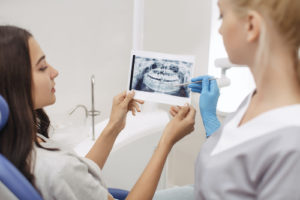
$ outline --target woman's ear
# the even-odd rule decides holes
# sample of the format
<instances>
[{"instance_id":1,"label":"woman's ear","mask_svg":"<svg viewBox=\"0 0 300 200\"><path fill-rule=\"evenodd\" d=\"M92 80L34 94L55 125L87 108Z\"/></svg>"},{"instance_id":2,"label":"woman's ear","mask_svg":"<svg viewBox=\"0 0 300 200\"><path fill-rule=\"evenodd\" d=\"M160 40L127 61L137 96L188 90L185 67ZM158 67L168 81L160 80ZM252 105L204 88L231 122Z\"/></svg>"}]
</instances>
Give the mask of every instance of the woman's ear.
<instances>
[{"instance_id":1,"label":"woman's ear","mask_svg":"<svg viewBox=\"0 0 300 200\"><path fill-rule=\"evenodd\" d=\"M252 42L258 41L261 30L262 20L262 18L257 12L253 11L249 11L247 15L246 24L246 36L247 42L253 43Z\"/></svg>"}]
</instances>

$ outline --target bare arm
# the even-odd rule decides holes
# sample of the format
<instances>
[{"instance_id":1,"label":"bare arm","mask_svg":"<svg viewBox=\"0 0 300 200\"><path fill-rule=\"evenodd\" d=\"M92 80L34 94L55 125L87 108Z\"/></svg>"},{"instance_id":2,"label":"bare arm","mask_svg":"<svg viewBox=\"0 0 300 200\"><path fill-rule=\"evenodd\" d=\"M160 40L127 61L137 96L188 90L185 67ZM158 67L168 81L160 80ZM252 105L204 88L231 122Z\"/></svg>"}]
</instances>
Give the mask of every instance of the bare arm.
<instances>
[{"instance_id":1,"label":"bare arm","mask_svg":"<svg viewBox=\"0 0 300 200\"><path fill-rule=\"evenodd\" d=\"M108 194L108 200L116 200L111 196L113 195Z\"/></svg>"},{"instance_id":2,"label":"bare arm","mask_svg":"<svg viewBox=\"0 0 300 200\"><path fill-rule=\"evenodd\" d=\"M160 178L165 162L170 151L171 151L172 145L159 144L151 158L151 159L141 176L131 191L127 198L128 199L152 199L153 196Z\"/></svg>"},{"instance_id":3,"label":"bare arm","mask_svg":"<svg viewBox=\"0 0 300 200\"><path fill-rule=\"evenodd\" d=\"M125 126L126 122L126 116L128 111L132 111L134 116L136 111L140 112L139 108L138 103L142 104L145 102L138 100L133 100L134 93L133 91L129 93L124 92L114 97L110 119L108 125L104 129L101 134L98 138L93 146L86 156L88 158L96 162L98 166L102 169L110 153L114 143L118 135Z\"/></svg>"},{"instance_id":4,"label":"bare arm","mask_svg":"<svg viewBox=\"0 0 300 200\"><path fill-rule=\"evenodd\" d=\"M118 134L118 133L114 127L110 125L107 125L100 135L91 149L86 156L86 158L88 158L92 160L102 169L109 155L115 141Z\"/></svg>"},{"instance_id":5,"label":"bare arm","mask_svg":"<svg viewBox=\"0 0 300 200\"><path fill-rule=\"evenodd\" d=\"M185 106L180 110L173 120L170 121L166 127L158 145L148 164L137 182L129 194L127 199L132 200L141 200L139 199L147 200L147 199L151 200L154 194L160 178L166 159L174 144L188 134L194 130L195 109L193 107Z\"/></svg>"}]
</instances>

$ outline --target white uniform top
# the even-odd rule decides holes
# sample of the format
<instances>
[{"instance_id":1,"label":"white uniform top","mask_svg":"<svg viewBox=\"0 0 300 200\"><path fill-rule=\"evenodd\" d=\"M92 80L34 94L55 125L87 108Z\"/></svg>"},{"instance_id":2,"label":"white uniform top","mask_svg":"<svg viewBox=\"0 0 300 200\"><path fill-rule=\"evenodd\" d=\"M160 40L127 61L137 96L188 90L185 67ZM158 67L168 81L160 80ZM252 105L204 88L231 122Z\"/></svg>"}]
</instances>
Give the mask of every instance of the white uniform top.
<instances>
[{"instance_id":1,"label":"white uniform top","mask_svg":"<svg viewBox=\"0 0 300 200\"><path fill-rule=\"evenodd\" d=\"M40 144L44 147L51 148L59 148L59 151L51 151L37 147L36 148L36 155L34 173L37 186L45 200L94 200L107 200L108 196L108 191L103 181L100 168L91 160L76 155L75 153L63 150L63 148L59 146L53 141L39 135L39 136L47 142Z\"/></svg>"},{"instance_id":2,"label":"white uniform top","mask_svg":"<svg viewBox=\"0 0 300 200\"><path fill-rule=\"evenodd\" d=\"M200 200L300 200L300 104L293 105L271 110L260 115L239 127L238 126L249 104L252 95L251 93L243 102L236 112L225 121L218 131L211 136L203 146L197 158L195 172L195 187L194 191L195 199Z\"/></svg>"}]
</instances>

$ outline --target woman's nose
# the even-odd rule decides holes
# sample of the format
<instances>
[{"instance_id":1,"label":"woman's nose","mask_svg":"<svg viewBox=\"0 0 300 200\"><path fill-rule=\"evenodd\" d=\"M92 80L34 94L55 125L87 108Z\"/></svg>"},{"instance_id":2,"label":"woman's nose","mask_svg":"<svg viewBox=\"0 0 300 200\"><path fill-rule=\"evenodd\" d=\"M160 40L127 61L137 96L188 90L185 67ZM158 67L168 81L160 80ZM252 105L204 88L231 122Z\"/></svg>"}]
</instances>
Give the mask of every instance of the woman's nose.
<instances>
[{"instance_id":1,"label":"woman's nose","mask_svg":"<svg viewBox=\"0 0 300 200\"><path fill-rule=\"evenodd\" d=\"M56 78L59 74L59 73L55 68L51 66L51 79L52 79Z\"/></svg>"}]
</instances>

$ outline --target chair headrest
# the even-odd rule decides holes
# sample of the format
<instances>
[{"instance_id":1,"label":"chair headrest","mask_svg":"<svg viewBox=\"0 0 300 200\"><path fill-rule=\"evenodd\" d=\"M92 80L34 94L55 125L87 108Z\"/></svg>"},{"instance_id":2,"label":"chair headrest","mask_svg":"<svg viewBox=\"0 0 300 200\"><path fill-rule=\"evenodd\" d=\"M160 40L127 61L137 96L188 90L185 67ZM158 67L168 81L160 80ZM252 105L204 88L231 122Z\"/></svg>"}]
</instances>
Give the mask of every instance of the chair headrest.
<instances>
[{"instance_id":1,"label":"chair headrest","mask_svg":"<svg viewBox=\"0 0 300 200\"><path fill-rule=\"evenodd\" d=\"M2 130L2 129L5 125L8 119L9 113L9 109L7 103L4 98L0 95L0 130Z\"/></svg>"}]
</instances>

